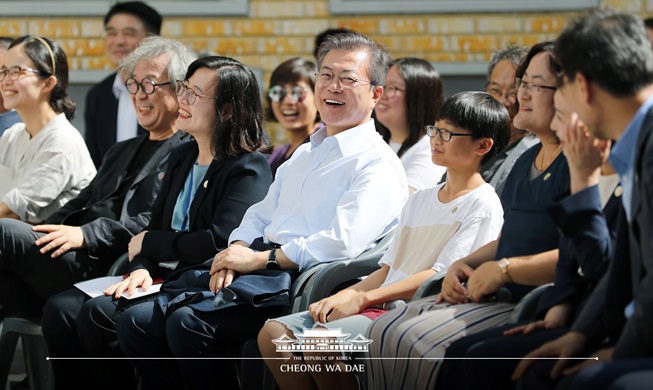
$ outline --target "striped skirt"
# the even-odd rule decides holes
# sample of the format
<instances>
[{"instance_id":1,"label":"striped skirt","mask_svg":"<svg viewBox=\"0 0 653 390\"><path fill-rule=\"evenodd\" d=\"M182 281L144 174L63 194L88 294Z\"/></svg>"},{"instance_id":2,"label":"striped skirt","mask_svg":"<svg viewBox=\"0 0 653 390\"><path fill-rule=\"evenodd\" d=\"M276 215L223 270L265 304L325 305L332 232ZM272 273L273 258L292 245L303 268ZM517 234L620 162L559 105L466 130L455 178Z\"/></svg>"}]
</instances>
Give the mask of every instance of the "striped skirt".
<instances>
[{"instance_id":1,"label":"striped skirt","mask_svg":"<svg viewBox=\"0 0 653 390\"><path fill-rule=\"evenodd\" d=\"M370 345L366 372L368 389L408 390L433 389L435 384L441 360L447 347L453 342L465 336L507 324L515 305L504 303L473 303L456 305L442 304L436 305L433 296L410 303L404 307L389 312L372 323L367 332L367 337L374 341Z\"/></svg>"}]
</instances>

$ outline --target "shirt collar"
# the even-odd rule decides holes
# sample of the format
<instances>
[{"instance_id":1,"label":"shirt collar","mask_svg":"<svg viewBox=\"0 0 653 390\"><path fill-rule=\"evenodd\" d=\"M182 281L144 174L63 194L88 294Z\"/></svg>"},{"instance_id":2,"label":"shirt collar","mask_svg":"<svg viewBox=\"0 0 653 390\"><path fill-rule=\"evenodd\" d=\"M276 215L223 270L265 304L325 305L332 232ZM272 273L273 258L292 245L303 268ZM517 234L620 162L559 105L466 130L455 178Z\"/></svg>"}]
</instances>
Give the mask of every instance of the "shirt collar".
<instances>
[{"instance_id":1,"label":"shirt collar","mask_svg":"<svg viewBox=\"0 0 653 390\"><path fill-rule=\"evenodd\" d=\"M128 94L127 88L121 78L119 73L116 73L113 84L112 89L114 95L117 99L119 98L121 94L126 93Z\"/></svg>"},{"instance_id":2,"label":"shirt collar","mask_svg":"<svg viewBox=\"0 0 653 390\"><path fill-rule=\"evenodd\" d=\"M609 160L617 172L622 175L634 165L635 153L640 132L647 114L653 105L653 94L651 94L640 107L626 128L624 132L611 152Z\"/></svg>"},{"instance_id":3,"label":"shirt collar","mask_svg":"<svg viewBox=\"0 0 653 390\"><path fill-rule=\"evenodd\" d=\"M310 136L311 148L314 148L320 145L328 139L333 139L340 150L343 156L352 155L360 150L360 142L365 139L369 139L370 135L376 133L376 129L374 125L374 121L371 118L369 121L350 129L341 132L333 136L327 136L326 126L318 130Z\"/></svg>"}]
</instances>

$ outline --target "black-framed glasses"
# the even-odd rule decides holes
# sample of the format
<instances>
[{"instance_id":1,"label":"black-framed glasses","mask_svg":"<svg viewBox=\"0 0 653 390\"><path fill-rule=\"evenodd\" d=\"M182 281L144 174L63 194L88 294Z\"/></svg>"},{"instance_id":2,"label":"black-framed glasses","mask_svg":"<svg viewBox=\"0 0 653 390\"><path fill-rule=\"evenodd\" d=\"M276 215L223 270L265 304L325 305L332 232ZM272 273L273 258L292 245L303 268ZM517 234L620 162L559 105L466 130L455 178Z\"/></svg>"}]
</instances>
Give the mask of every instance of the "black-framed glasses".
<instances>
[{"instance_id":1,"label":"black-framed glasses","mask_svg":"<svg viewBox=\"0 0 653 390\"><path fill-rule=\"evenodd\" d=\"M138 90L141 89L145 95L149 95L153 94L157 86L172 84L172 82L170 81L158 83L153 80L149 78L145 78L140 82L136 81L136 78L131 77L126 80L125 85L129 93L133 95L137 94Z\"/></svg>"},{"instance_id":2,"label":"black-framed glasses","mask_svg":"<svg viewBox=\"0 0 653 390\"><path fill-rule=\"evenodd\" d=\"M8 74L10 81L16 81L20 76L26 72L31 72L37 74L41 74L41 71L34 69L28 67L14 66L7 68L3 66L0 70L0 82L4 81Z\"/></svg>"},{"instance_id":3,"label":"black-framed glasses","mask_svg":"<svg viewBox=\"0 0 653 390\"><path fill-rule=\"evenodd\" d=\"M384 86L384 92L383 94L387 96L389 98L394 98L398 92L402 92L406 90L393 85L389 85L391 86Z\"/></svg>"},{"instance_id":4,"label":"black-framed glasses","mask_svg":"<svg viewBox=\"0 0 653 390\"><path fill-rule=\"evenodd\" d=\"M520 78L516 78L516 83L517 89L518 89L522 88L529 92L534 91L538 94L542 89L555 91L558 88L554 86L548 86L526 81Z\"/></svg>"},{"instance_id":5,"label":"black-framed glasses","mask_svg":"<svg viewBox=\"0 0 653 390\"><path fill-rule=\"evenodd\" d=\"M352 89L360 85L371 84L371 81L367 80L358 79L352 76L348 76L344 75L336 76L332 73L327 71L323 71L316 74L317 78L316 82L319 86L323 87L327 87L331 85L335 81L333 80L338 80L340 86L344 89Z\"/></svg>"},{"instance_id":6,"label":"black-framed glasses","mask_svg":"<svg viewBox=\"0 0 653 390\"><path fill-rule=\"evenodd\" d=\"M459 136L468 136L472 137L474 135L472 134L460 133L456 133L449 130L437 127L433 125L428 125L424 127L424 128L428 136L433 138L437 133L441 139L445 142L449 142L452 137Z\"/></svg>"},{"instance_id":7,"label":"black-framed glasses","mask_svg":"<svg viewBox=\"0 0 653 390\"><path fill-rule=\"evenodd\" d=\"M296 86L290 89L285 89L278 85L270 88L268 92L268 96L272 102L278 103L282 101L285 97L289 95L293 101L297 103L301 102L305 99L306 95L306 90L300 86Z\"/></svg>"},{"instance_id":8,"label":"black-framed glasses","mask_svg":"<svg viewBox=\"0 0 653 390\"><path fill-rule=\"evenodd\" d=\"M215 100L216 98L200 94L196 92L184 84L184 82L180 80L175 81L175 88L178 98L183 96L188 104L193 105L196 101L197 98L210 99Z\"/></svg>"}]
</instances>

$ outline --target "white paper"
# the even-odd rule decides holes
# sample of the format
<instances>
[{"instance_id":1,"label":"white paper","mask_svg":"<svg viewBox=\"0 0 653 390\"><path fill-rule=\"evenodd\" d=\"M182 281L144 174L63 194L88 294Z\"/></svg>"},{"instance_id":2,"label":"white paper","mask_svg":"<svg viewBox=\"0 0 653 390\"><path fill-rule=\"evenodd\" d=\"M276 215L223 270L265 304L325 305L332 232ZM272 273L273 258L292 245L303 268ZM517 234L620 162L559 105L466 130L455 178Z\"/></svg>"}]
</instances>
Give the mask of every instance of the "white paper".
<instances>
[{"instance_id":1,"label":"white paper","mask_svg":"<svg viewBox=\"0 0 653 390\"><path fill-rule=\"evenodd\" d=\"M120 282L123 280L123 276L107 276L76 283L74 286L92 298L99 296L104 295L103 291L112 285ZM162 284L158 283L151 286L147 291L143 291L141 287L137 288L134 294L130 296L126 290L123 294L122 297L126 299L132 299L158 293Z\"/></svg>"}]
</instances>

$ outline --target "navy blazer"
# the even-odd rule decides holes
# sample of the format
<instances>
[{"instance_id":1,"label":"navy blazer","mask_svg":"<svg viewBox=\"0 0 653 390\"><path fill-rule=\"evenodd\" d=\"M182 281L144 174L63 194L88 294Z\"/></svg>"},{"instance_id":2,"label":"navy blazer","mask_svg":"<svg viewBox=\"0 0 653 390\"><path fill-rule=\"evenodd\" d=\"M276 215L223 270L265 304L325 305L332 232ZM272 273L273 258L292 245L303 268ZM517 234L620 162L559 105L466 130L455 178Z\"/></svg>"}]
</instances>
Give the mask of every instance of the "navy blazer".
<instances>
[{"instance_id":1,"label":"navy blazer","mask_svg":"<svg viewBox=\"0 0 653 390\"><path fill-rule=\"evenodd\" d=\"M101 266L96 269L94 275L98 276L106 273L112 261L125 252L132 236L143 230L150 220L150 212L161 187L169 156L174 147L189 140L189 135L179 131L161 145L137 175L125 195L119 221L106 218L99 218L81 226L85 238L86 252L91 258L107 259L109 261L93 263ZM112 197L124 180L127 170L144 140L148 136L141 136L118 143L111 148L92 182L74 198L46 220L47 224L65 224L77 226L85 214L103 205L106 200Z\"/></svg>"},{"instance_id":2,"label":"navy blazer","mask_svg":"<svg viewBox=\"0 0 653 390\"><path fill-rule=\"evenodd\" d=\"M538 306L538 313L541 317L553 306L565 301L571 301L576 311L576 316L590 293L604 274L611 258L614 254L614 247L618 218L623 209L621 197L621 186L617 187L602 210L598 186L592 186L567 197L550 208L549 212L563 234L560 241L559 250L559 259L556 266L555 284L547 289L540 300Z\"/></svg>"},{"instance_id":3,"label":"navy blazer","mask_svg":"<svg viewBox=\"0 0 653 390\"><path fill-rule=\"evenodd\" d=\"M229 235L238 227L247 209L264 198L272 181L272 177L268 161L260 152L246 153L234 158L220 159L213 160L191 204L188 232L172 231L171 224L176 201L198 156L198 145L194 140L176 148L170 156L168 168L160 194L153 209L152 218L147 228L148 232L144 238L140 255L133 260L130 272L136 269L145 268L154 276L166 277L165 271L156 266L160 262L180 261L178 269L202 263L213 256L222 248L227 247Z\"/></svg>"},{"instance_id":4,"label":"navy blazer","mask_svg":"<svg viewBox=\"0 0 653 390\"><path fill-rule=\"evenodd\" d=\"M597 343L609 336L615 345L613 359L648 357L653 356L653 181L653 109L649 109L639 136L635 160L632 205L632 217L629 224L624 216L620 221L614 258L610 263L608 271L593 293L580 316L575 322L572 329L585 334L591 342ZM634 313L626 320L624 312L626 306L634 300Z\"/></svg>"},{"instance_id":5,"label":"navy blazer","mask_svg":"<svg viewBox=\"0 0 653 390\"><path fill-rule=\"evenodd\" d=\"M85 129L85 137L87 146L93 161L96 167L100 166L103 158L110 148L116 143L117 129L117 123L118 101L113 92L113 85L116 75L115 71L90 89L86 96L84 117ZM139 124L137 130L137 135L142 135L148 133Z\"/></svg>"}]
</instances>

